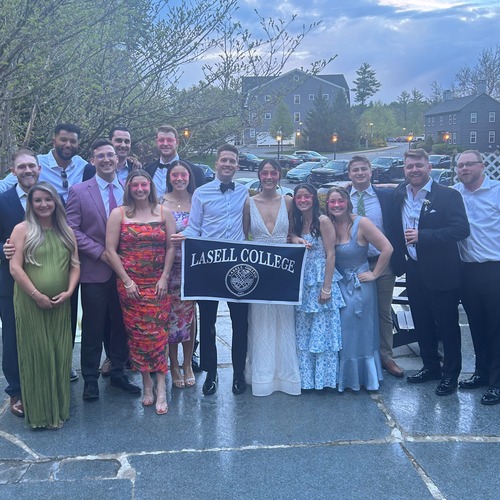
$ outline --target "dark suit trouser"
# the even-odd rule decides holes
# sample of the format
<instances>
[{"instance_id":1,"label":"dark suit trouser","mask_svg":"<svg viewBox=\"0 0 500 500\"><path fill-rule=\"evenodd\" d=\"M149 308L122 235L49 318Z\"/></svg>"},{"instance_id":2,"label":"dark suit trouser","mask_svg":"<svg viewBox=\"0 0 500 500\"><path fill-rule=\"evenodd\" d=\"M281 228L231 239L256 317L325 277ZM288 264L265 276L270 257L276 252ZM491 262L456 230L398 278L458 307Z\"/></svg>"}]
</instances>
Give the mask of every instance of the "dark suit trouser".
<instances>
[{"instance_id":1,"label":"dark suit trouser","mask_svg":"<svg viewBox=\"0 0 500 500\"><path fill-rule=\"evenodd\" d=\"M85 381L96 381L99 377L99 368L102 352L102 347L107 326L110 325L110 357L112 365L111 376L117 376L121 375L128 357L127 337L124 329L123 320L116 284L116 278L114 274L106 283L81 283L81 295L83 312L82 325L81 360L82 375Z\"/></svg>"},{"instance_id":2,"label":"dark suit trouser","mask_svg":"<svg viewBox=\"0 0 500 500\"><path fill-rule=\"evenodd\" d=\"M443 377L449 377L456 380L461 372L461 333L458 319L459 289L443 290L433 290L427 287L422 280L419 270L418 263L410 259L407 263L406 269L407 293L424 367L432 371L441 372ZM442 340L444 353L443 365L441 369L438 351L438 337Z\"/></svg>"},{"instance_id":3,"label":"dark suit trouser","mask_svg":"<svg viewBox=\"0 0 500 500\"><path fill-rule=\"evenodd\" d=\"M2 321L2 369L8 385L5 391L10 396L21 396L21 390L18 359L15 318L13 302L13 297L0 297L0 314Z\"/></svg>"},{"instance_id":4,"label":"dark suit trouser","mask_svg":"<svg viewBox=\"0 0 500 500\"><path fill-rule=\"evenodd\" d=\"M200 367L205 371L210 372L214 372L217 368L216 330L215 326L217 318L218 301L212 301L200 300L198 303L200 315ZM236 303L228 302L232 326L232 359L234 376L242 378L245 367L247 348L248 326L248 303Z\"/></svg>"},{"instance_id":5,"label":"dark suit trouser","mask_svg":"<svg viewBox=\"0 0 500 500\"><path fill-rule=\"evenodd\" d=\"M489 386L500 388L500 262L486 262L484 263L464 263L463 270L462 303L467 314L476 357L475 374L489 379Z\"/></svg>"}]
</instances>

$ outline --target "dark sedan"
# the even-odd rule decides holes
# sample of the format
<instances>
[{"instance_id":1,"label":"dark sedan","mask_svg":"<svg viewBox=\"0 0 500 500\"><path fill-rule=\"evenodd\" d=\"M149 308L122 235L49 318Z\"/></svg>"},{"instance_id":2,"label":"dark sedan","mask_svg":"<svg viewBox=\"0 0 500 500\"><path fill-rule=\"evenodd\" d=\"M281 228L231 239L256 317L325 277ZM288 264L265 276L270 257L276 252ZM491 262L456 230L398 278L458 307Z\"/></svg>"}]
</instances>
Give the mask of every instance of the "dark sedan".
<instances>
[{"instance_id":1,"label":"dark sedan","mask_svg":"<svg viewBox=\"0 0 500 500\"><path fill-rule=\"evenodd\" d=\"M259 165L262 161L262 159L253 154L249 153L239 153L239 168L242 170L256 171Z\"/></svg>"},{"instance_id":2,"label":"dark sedan","mask_svg":"<svg viewBox=\"0 0 500 500\"><path fill-rule=\"evenodd\" d=\"M278 160L277 156L273 159L276 159L280 164L282 168L294 168L303 163L304 160L294 155L280 155Z\"/></svg>"},{"instance_id":3,"label":"dark sedan","mask_svg":"<svg viewBox=\"0 0 500 500\"><path fill-rule=\"evenodd\" d=\"M403 158L395 157L377 157L371 162L373 175L372 178L373 182L391 182L404 180L404 162Z\"/></svg>"},{"instance_id":4,"label":"dark sedan","mask_svg":"<svg viewBox=\"0 0 500 500\"><path fill-rule=\"evenodd\" d=\"M330 160L319 168L311 169L310 182L315 185L321 185L330 182L340 180L348 180L347 170L348 160Z\"/></svg>"},{"instance_id":5,"label":"dark sedan","mask_svg":"<svg viewBox=\"0 0 500 500\"><path fill-rule=\"evenodd\" d=\"M212 168L208 165L204 164L195 164L202 168L204 174L205 182L206 183L215 179L215 173Z\"/></svg>"},{"instance_id":6,"label":"dark sedan","mask_svg":"<svg viewBox=\"0 0 500 500\"><path fill-rule=\"evenodd\" d=\"M429 162L432 166L433 168L448 169L451 167L451 160L450 156L446 155L429 155Z\"/></svg>"}]
</instances>

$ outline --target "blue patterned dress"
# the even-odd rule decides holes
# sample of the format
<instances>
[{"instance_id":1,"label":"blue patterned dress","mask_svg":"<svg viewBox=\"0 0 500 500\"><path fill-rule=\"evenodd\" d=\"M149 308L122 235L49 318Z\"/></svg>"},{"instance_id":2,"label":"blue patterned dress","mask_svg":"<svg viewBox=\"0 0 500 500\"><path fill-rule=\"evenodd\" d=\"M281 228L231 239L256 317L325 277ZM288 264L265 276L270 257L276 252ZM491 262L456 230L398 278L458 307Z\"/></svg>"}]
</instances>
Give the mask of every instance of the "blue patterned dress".
<instances>
[{"instance_id":1,"label":"blue patterned dress","mask_svg":"<svg viewBox=\"0 0 500 500\"><path fill-rule=\"evenodd\" d=\"M368 245L362 246L357 243L357 233L361 217L357 216L354 221L351 231L351 239L348 243L336 245L336 266L342 275L340 286L347 306L341 311L342 331L342 349L340 356L339 392L343 392L346 387L358 391L362 385L369 390L379 390L379 381L383 380L379 349L379 328L377 298L375 281L361 283L358 278L358 273L369 271L369 265L367 259Z\"/></svg>"},{"instance_id":2,"label":"blue patterned dress","mask_svg":"<svg viewBox=\"0 0 500 500\"><path fill-rule=\"evenodd\" d=\"M335 388L337 384L339 364L339 351L342 347L340 315L339 308L345 306L338 283L341 277L336 270L333 279L331 300L324 304L318 302L324 278L326 259L322 238L314 238L308 234L301 237L313 245L306 253L306 259L303 282L302 304L296 307L296 326L297 346L302 389L315 389L320 390L326 387Z\"/></svg>"}]
</instances>

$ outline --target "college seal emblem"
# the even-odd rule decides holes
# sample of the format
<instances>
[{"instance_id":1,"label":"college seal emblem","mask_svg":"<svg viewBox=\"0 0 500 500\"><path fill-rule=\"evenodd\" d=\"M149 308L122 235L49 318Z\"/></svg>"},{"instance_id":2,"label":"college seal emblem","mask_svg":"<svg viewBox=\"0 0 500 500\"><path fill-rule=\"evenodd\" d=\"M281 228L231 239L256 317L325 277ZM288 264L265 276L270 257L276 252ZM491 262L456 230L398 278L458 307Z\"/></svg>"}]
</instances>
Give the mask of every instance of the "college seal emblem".
<instances>
[{"instance_id":1,"label":"college seal emblem","mask_svg":"<svg viewBox=\"0 0 500 500\"><path fill-rule=\"evenodd\" d=\"M227 289L234 295L238 297L244 296L252 292L256 287L259 281L259 274L255 268L247 264L238 264L230 269L226 274L225 281Z\"/></svg>"}]
</instances>

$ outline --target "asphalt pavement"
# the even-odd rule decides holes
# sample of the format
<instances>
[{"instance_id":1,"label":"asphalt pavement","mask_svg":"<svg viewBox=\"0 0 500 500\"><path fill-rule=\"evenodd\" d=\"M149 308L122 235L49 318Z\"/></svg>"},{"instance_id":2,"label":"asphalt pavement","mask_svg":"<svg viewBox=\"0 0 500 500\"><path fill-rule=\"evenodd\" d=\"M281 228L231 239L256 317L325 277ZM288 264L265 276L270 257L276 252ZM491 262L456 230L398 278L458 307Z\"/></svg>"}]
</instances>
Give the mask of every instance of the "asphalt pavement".
<instances>
[{"instance_id":1,"label":"asphalt pavement","mask_svg":"<svg viewBox=\"0 0 500 500\"><path fill-rule=\"evenodd\" d=\"M500 406L487 407L479 404L483 389L470 391L460 390L451 396L439 397L434 394L437 381L415 386L386 374L378 393L327 390L294 396L278 393L266 397L253 397L250 390L238 397L231 393L230 321L227 307L221 305L218 321L219 389L215 396L202 396L203 373L197 376L197 385L189 389L168 389L169 413L164 416L156 415L153 408L143 408L139 397L129 396L110 386L107 378L99 381L101 396L97 402L84 402L82 398L83 380L71 384L71 418L60 431L32 430L24 427L24 421L10 413L6 397L0 410L0 499L146 499L169 498L198 499L367 499L498 499L500 471ZM410 373L421 367L416 343L395 349L396 361ZM472 374L474 362L466 316L461 313L464 358L462 376ZM74 366L79 367L79 347L77 343L74 354ZM130 374L134 381L140 384L140 375Z\"/></svg>"}]
</instances>

